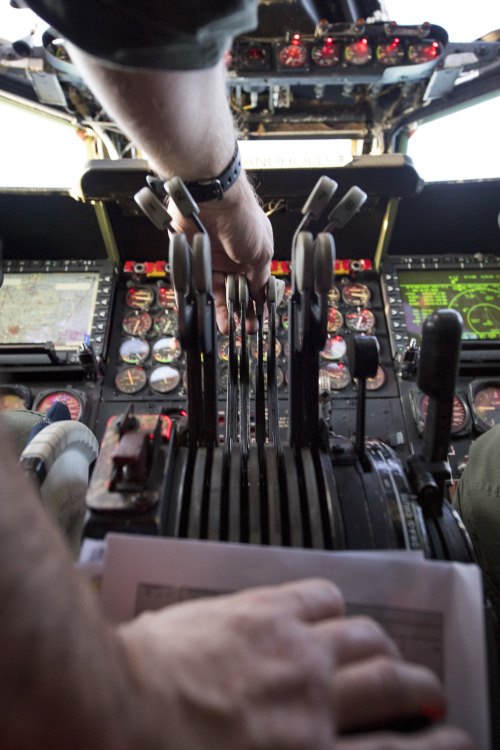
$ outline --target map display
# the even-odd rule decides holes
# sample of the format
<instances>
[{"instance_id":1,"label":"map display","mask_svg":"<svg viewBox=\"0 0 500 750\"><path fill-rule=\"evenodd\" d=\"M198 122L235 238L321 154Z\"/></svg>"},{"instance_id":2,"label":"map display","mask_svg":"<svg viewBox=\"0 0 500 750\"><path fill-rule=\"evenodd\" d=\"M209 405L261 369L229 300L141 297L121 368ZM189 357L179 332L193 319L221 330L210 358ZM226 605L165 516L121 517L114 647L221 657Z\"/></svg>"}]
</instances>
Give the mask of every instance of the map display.
<instances>
[{"instance_id":1,"label":"map display","mask_svg":"<svg viewBox=\"0 0 500 750\"><path fill-rule=\"evenodd\" d=\"M462 340L489 340L500 339L500 274L498 270L477 269L459 270L413 271L399 271L398 275L406 327L409 335L419 339L425 318L439 309L453 309L461 314L463 321Z\"/></svg>"},{"instance_id":2,"label":"map display","mask_svg":"<svg viewBox=\"0 0 500 750\"><path fill-rule=\"evenodd\" d=\"M51 342L56 350L72 350L78 348L91 331L99 280L99 272L77 273L58 273L14 273L5 275L3 285L0 291L0 344L34 344Z\"/></svg>"}]
</instances>

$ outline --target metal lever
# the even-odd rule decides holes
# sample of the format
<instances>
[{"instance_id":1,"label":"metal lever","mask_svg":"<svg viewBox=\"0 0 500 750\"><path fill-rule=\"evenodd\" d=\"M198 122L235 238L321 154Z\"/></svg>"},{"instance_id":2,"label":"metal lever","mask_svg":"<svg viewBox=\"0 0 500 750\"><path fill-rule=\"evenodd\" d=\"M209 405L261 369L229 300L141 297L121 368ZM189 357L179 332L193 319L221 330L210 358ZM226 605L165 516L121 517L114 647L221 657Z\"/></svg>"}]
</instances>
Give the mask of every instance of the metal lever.
<instances>
[{"instance_id":1,"label":"metal lever","mask_svg":"<svg viewBox=\"0 0 500 750\"><path fill-rule=\"evenodd\" d=\"M334 249L333 236L321 233L314 242L311 233L301 232L297 239L296 263L292 270L296 291L290 297L289 329L290 337L290 392L291 442L295 445L312 445L318 442L318 425L319 405L318 392L319 370L319 353L323 347L327 335L328 293L331 287L333 275Z\"/></svg>"},{"instance_id":2,"label":"metal lever","mask_svg":"<svg viewBox=\"0 0 500 750\"><path fill-rule=\"evenodd\" d=\"M362 465L366 465L365 442L366 400L366 379L375 377L377 371L379 359L379 347L377 339L372 336L358 334L350 337L347 347L347 353L349 370L352 376L358 379L358 396L356 422L356 449Z\"/></svg>"},{"instance_id":3,"label":"metal lever","mask_svg":"<svg viewBox=\"0 0 500 750\"><path fill-rule=\"evenodd\" d=\"M462 318L454 309L440 310L426 318L423 325L419 367L417 381L419 387L429 398L427 413L423 435L423 446L421 455L412 456L408 461L408 467L415 491L426 516L435 518L441 516L445 489L445 483L449 476L448 454L455 387L459 361L462 327Z\"/></svg>"},{"instance_id":4,"label":"metal lever","mask_svg":"<svg viewBox=\"0 0 500 750\"><path fill-rule=\"evenodd\" d=\"M228 312L228 318L229 328L228 335L229 339L228 354L228 373L227 396L226 433L226 442L229 450L237 440L238 434L238 360L236 348L236 341L235 310L237 302L237 293L235 277L233 275L229 275L226 280L226 300Z\"/></svg>"},{"instance_id":5,"label":"metal lever","mask_svg":"<svg viewBox=\"0 0 500 750\"><path fill-rule=\"evenodd\" d=\"M240 275L238 282L241 330L240 371L240 435L242 448L244 455L248 455L250 440L250 420L249 397L249 356L246 332L246 314L249 301L249 295L247 279L245 275Z\"/></svg>"}]
</instances>

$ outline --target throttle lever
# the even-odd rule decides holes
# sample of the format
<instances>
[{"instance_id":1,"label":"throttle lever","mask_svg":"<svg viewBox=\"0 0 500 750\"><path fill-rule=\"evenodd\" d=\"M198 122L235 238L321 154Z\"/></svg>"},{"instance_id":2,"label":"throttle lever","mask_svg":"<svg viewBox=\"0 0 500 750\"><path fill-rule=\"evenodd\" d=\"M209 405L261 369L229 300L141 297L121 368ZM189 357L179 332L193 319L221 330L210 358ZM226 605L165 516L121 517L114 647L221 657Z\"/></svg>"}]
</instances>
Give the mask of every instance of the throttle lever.
<instances>
[{"instance_id":1,"label":"throttle lever","mask_svg":"<svg viewBox=\"0 0 500 750\"><path fill-rule=\"evenodd\" d=\"M408 461L408 466L418 498L426 516L431 517L441 516L445 485L449 472L447 459L448 455L453 406L460 351L462 328L462 319L459 313L451 309L446 309L435 312L426 318L423 325L417 384L421 391L429 397L426 420L424 426L421 456L413 456Z\"/></svg>"},{"instance_id":2,"label":"throttle lever","mask_svg":"<svg viewBox=\"0 0 500 750\"><path fill-rule=\"evenodd\" d=\"M350 336L347 346L348 367L352 377L358 379L358 393L356 423L356 449L362 465L366 466L365 441L366 401L366 379L376 376L379 360L379 344L375 337L362 334Z\"/></svg>"}]
</instances>

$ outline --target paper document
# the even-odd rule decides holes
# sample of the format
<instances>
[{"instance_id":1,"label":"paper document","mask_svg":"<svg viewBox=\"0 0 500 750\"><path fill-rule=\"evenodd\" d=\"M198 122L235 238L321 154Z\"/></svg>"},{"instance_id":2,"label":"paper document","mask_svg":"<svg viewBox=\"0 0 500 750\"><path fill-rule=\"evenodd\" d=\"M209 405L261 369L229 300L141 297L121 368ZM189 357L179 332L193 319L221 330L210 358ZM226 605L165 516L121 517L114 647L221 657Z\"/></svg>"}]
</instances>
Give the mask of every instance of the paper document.
<instances>
[{"instance_id":1,"label":"paper document","mask_svg":"<svg viewBox=\"0 0 500 750\"><path fill-rule=\"evenodd\" d=\"M155 609L194 597L227 593L257 585L274 584L310 577L323 577L335 582L342 591L346 601L348 614L367 614L377 620L394 639L407 659L426 665L435 671L444 683L448 701L447 721L467 730L475 740L478 750L490 750L489 709L481 573L475 565L427 561L417 553L391 552L329 552L112 534L108 536L101 595L104 614L117 621L125 621L148 609Z\"/></svg>"}]
</instances>

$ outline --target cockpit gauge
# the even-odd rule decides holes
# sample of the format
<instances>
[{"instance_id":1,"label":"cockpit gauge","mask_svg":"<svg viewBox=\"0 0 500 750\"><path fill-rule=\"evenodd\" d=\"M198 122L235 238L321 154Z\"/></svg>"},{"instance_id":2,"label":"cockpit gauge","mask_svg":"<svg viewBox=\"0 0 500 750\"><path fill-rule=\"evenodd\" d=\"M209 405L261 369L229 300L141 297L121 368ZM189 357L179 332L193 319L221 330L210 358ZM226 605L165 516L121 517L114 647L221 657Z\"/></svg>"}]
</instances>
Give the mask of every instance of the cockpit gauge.
<instances>
[{"instance_id":1,"label":"cockpit gauge","mask_svg":"<svg viewBox=\"0 0 500 750\"><path fill-rule=\"evenodd\" d=\"M431 62L438 58L441 52L441 45L436 41L431 42L421 42L410 45L408 49L408 58L411 63L418 64Z\"/></svg>"},{"instance_id":2,"label":"cockpit gauge","mask_svg":"<svg viewBox=\"0 0 500 750\"><path fill-rule=\"evenodd\" d=\"M13 384L0 386L0 411L4 411L23 410L30 409L33 401L32 393L28 386Z\"/></svg>"},{"instance_id":3,"label":"cockpit gauge","mask_svg":"<svg viewBox=\"0 0 500 750\"><path fill-rule=\"evenodd\" d=\"M345 317L346 325L350 330L358 332L364 332L371 331L375 326L375 317L372 311L366 308L359 310L353 310L346 312Z\"/></svg>"},{"instance_id":4,"label":"cockpit gauge","mask_svg":"<svg viewBox=\"0 0 500 750\"><path fill-rule=\"evenodd\" d=\"M325 369L328 373L330 380L330 386L331 390L341 390L347 387L352 381L348 366L342 363L332 362L327 364Z\"/></svg>"},{"instance_id":5,"label":"cockpit gauge","mask_svg":"<svg viewBox=\"0 0 500 750\"><path fill-rule=\"evenodd\" d=\"M307 48L294 39L291 43L286 45L280 49L278 56L282 65L289 68L295 68L303 66L307 60Z\"/></svg>"},{"instance_id":6,"label":"cockpit gauge","mask_svg":"<svg viewBox=\"0 0 500 750\"><path fill-rule=\"evenodd\" d=\"M364 284L360 282L349 282L342 288L342 297L345 303L352 306L361 307L365 307L371 298L371 294L369 288Z\"/></svg>"},{"instance_id":7,"label":"cockpit gauge","mask_svg":"<svg viewBox=\"0 0 500 750\"><path fill-rule=\"evenodd\" d=\"M372 391L380 389L384 384L386 380L386 375L385 371L381 365L378 365L377 371L374 377L366 379L366 389Z\"/></svg>"},{"instance_id":8,"label":"cockpit gauge","mask_svg":"<svg viewBox=\"0 0 500 750\"><path fill-rule=\"evenodd\" d=\"M170 365L162 365L164 366L154 368L150 374L149 379L149 384L153 390L159 393L166 393L175 390L181 381L181 375L178 369Z\"/></svg>"},{"instance_id":9,"label":"cockpit gauge","mask_svg":"<svg viewBox=\"0 0 500 750\"><path fill-rule=\"evenodd\" d=\"M129 395L137 393L144 387L147 382L147 377L143 368L134 366L128 366L118 371L118 372L115 378L115 385L118 391L124 394Z\"/></svg>"},{"instance_id":10,"label":"cockpit gauge","mask_svg":"<svg viewBox=\"0 0 500 750\"><path fill-rule=\"evenodd\" d=\"M347 348L346 342L342 336L337 335L335 336L328 336L324 346L320 353L320 358L327 360L339 360L346 354Z\"/></svg>"},{"instance_id":11,"label":"cockpit gauge","mask_svg":"<svg viewBox=\"0 0 500 750\"><path fill-rule=\"evenodd\" d=\"M176 361L181 357L182 353L180 342L176 337L168 336L157 340L152 347L152 354L154 359L158 362L167 364Z\"/></svg>"},{"instance_id":12,"label":"cockpit gauge","mask_svg":"<svg viewBox=\"0 0 500 750\"><path fill-rule=\"evenodd\" d=\"M124 340L120 347L119 352L122 359L125 363L138 365L144 363L148 357L150 352L150 346L146 340L136 337L135 337Z\"/></svg>"},{"instance_id":13,"label":"cockpit gauge","mask_svg":"<svg viewBox=\"0 0 500 750\"><path fill-rule=\"evenodd\" d=\"M225 337L219 341L218 346L218 352L219 358L225 361L229 360L229 337ZM237 336L235 341L237 357L239 358L240 353L241 349L241 337Z\"/></svg>"},{"instance_id":14,"label":"cockpit gauge","mask_svg":"<svg viewBox=\"0 0 500 750\"><path fill-rule=\"evenodd\" d=\"M161 336L177 336L178 330L178 320L176 314L166 311L168 312L163 312L154 318L154 331Z\"/></svg>"},{"instance_id":15,"label":"cockpit gauge","mask_svg":"<svg viewBox=\"0 0 500 750\"><path fill-rule=\"evenodd\" d=\"M475 427L481 432L485 432L496 425L500 423L500 380L484 378L472 381L469 385L469 395Z\"/></svg>"},{"instance_id":16,"label":"cockpit gauge","mask_svg":"<svg viewBox=\"0 0 500 750\"><path fill-rule=\"evenodd\" d=\"M253 335L251 342L250 347L253 358L257 361L258 355L258 344L257 337ZM263 344L263 359L266 363L268 357L269 347L269 343L267 339L264 339ZM275 341L275 351L276 357L280 357L282 350L282 346L280 341L277 338Z\"/></svg>"},{"instance_id":17,"label":"cockpit gauge","mask_svg":"<svg viewBox=\"0 0 500 750\"><path fill-rule=\"evenodd\" d=\"M152 319L148 312L136 309L138 310L132 310L125 314L122 323L123 330L131 336L143 336L147 334L152 325Z\"/></svg>"},{"instance_id":18,"label":"cockpit gauge","mask_svg":"<svg viewBox=\"0 0 500 750\"><path fill-rule=\"evenodd\" d=\"M341 49L339 44L334 43L332 39L329 37L322 42L312 47L311 54L311 58L316 65L323 67L330 67L338 63L341 57Z\"/></svg>"},{"instance_id":19,"label":"cockpit gauge","mask_svg":"<svg viewBox=\"0 0 500 750\"><path fill-rule=\"evenodd\" d=\"M288 331L289 326L289 322L288 311L282 314L281 318L281 322L282 326L285 331Z\"/></svg>"},{"instance_id":20,"label":"cockpit gauge","mask_svg":"<svg viewBox=\"0 0 500 750\"><path fill-rule=\"evenodd\" d=\"M391 42L378 45L376 49L376 59L382 64L386 66L393 66L403 64L405 57L405 51L399 38L395 38Z\"/></svg>"},{"instance_id":21,"label":"cockpit gauge","mask_svg":"<svg viewBox=\"0 0 500 750\"><path fill-rule=\"evenodd\" d=\"M472 425L468 406L464 398L461 394L454 394L452 413L450 430L451 434L456 436L465 434L470 431ZM412 391L410 394L410 401L417 428L420 436L423 432L426 418L428 413L429 397L419 391Z\"/></svg>"},{"instance_id":22,"label":"cockpit gauge","mask_svg":"<svg viewBox=\"0 0 500 750\"><path fill-rule=\"evenodd\" d=\"M277 388L280 388L283 384L285 379L284 374L281 368L278 365L276 368L276 380ZM251 383L252 387L256 388L256 384L257 372L255 366L251 372ZM267 390L267 371L264 371L264 381L265 387Z\"/></svg>"},{"instance_id":23,"label":"cockpit gauge","mask_svg":"<svg viewBox=\"0 0 500 750\"><path fill-rule=\"evenodd\" d=\"M362 66L368 63L372 58L372 50L365 37L346 46L344 52L344 59L351 65L358 66Z\"/></svg>"},{"instance_id":24,"label":"cockpit gauge","mask_svg":"<svg viewBox=\"0 0 500 750\"><path fill-rule=\"evenodd\" d=\"M134 309L144 310L149 308L155 302L155 296L154 292L150 287L144 286L137 286L129 289L126 294L125 301L128 306Z\"/></svg>"},{"instance_id":25,"label":"cockpit gauge","mask_svg":"<svg viewBox=\"0 0 500 750\"><path fill-rule=\"evenodd\" d=\"M72 420L77 421L81 419L84 411L85 401L85 397L74 392L63 390L56 390L52 392L41 392L35 399L33 405L33 410L41 413L46 414L54 403L59 402L64 404L68 407Z\"/></svg>"},{"instance_id":26,"label":"cockpit gauge","mask_svg":"<svg viewBox=\"0 0 500 750\"><path fill-rule=\"evenodd\" d=\"M330 307L328 310L328 314L327 329L330 333L334 332L341 328L344 322L343 317L341 313L338 309L334 307Z\"/></svg>"},{"instance_id":27,"label":"cockpit gauge","mask_svg":"<svg viewBox=\"0 0 500 750\"><path fill-rule=\"evenodd\" d=\"M171 288L165 287L163 286L158 289L157 294L157 303L160 307L172 309L177 310L176 306L175 291Z\"/></svg>"},{"instance_id":28,"label":"cockpit gauge","mask_svg":"<svg viewBox=\"0 0 500 750\"><path fill-rule=\"evenodd\" d=\"M335 286L334 286L329 290L328 295L328 304L333 307L337 306L340 299L340 293L339 289Z\"/></svg>"}]
</instances>

